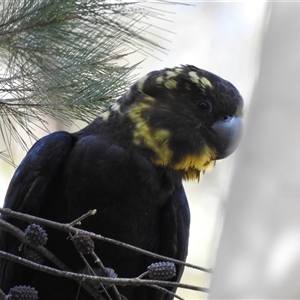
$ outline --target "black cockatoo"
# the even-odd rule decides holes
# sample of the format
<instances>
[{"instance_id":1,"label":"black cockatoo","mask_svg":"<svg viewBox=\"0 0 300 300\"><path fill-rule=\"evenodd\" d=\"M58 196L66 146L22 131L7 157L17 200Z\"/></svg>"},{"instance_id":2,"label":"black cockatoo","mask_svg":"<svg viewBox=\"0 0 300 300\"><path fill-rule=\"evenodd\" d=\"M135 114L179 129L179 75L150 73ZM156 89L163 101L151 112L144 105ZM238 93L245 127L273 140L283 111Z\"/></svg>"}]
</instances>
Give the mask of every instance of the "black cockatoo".
<instances>
[{"instance_id":1,"label":"black cockatoo","mask_svg":"<svg viewBox=\"0 0 300 300\"><path fill-rule=\"evenodd\" d=\"M97 209L97 214L84 220L79 228L87 230L163 255L185 261L187 255L190 217L188 204L181 180L194 180L214 165L216 160L225 158L235 150L241 135L242 123L243 100L236 88L229 82L209 72L189 65L151 72L139 80L104 113L83 129L74 133L59 131L48 135L37 141L29 151L15 172L6 195L4 207L17 211L64 223L74 220L91 209ZM37 289L40 300L83 300L94 299L75 281L54 276L2 259L0 287L7 294L12 287L19 285L31 286ZM118 277L133 278L145 272L154 259L127 249L96 240L95 250L105 266L114 270ZM75 272L84 272L85 266L67 233L45 227L48 237L46 247ZM128 300L172 300L171 296L151 287L127 285L117 288ZM10 234L1 230L1 250L23 257L26 253L26 246L19 251L20 241ZM26 222L2 216L6 220L23 230L28 226ZM176 276L170 280L179 281L183 271L183 266L176 266ZM95 287L103 299L109 299L101 287ZM115 299L114 293L106 286L111 299ZM94 260L89 261L94 269ZM45 265L53 266L46 260Z\"/></svg>"}]
</instances>

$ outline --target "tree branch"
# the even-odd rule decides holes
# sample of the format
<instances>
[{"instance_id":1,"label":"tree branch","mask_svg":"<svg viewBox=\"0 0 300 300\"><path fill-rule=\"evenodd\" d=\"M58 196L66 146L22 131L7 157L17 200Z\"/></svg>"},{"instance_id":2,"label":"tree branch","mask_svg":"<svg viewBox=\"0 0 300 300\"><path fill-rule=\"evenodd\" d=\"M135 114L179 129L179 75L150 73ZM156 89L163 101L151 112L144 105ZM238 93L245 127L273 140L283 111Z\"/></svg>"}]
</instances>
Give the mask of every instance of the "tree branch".
<instances>
[{"instance_id":1,"label":"tree branch","mask_svg":"<svg viewBox=\"0 0 300 300\"><path fill-rule=\"evenodd\" d=\"M72 227L68 224L59 223L41 218L18 212L13 211L7 208L0 208L0 213L7 215L14 218L19 219L30 222L34 222L60 230L67 232L70 232L75 234L78 232L89 235L91 238L103 241L117 245L137 252L141 254L147 255L160 260L173 262L173 263L196 269L208 273L212 273L212 269L208 269L192 264L188 263L168 257L151 252L131 245L126 243L121 242L110 238L104 237L102 235L94 233L77 228Z\"/></svg>"},{"instance_id":2,"label":"tree branch","mask_svg":"<svg viewBox=\"0 0 300 300\"><path fill-rule=\"evenodd\" d=\"M48 273L55 276L63 277L76 280L85 281L100 282L106 284L113 284L125 286L126 285L131 285L136 286L145 285L149 286L154 285L159 285L169 287L174 287L194 290L196 291L208 293L209 289L186 284L166 281L154 280L139 279L133 278L112 278L82 274L67 271L59 270L46 266L41 265L33 262L11 254L5 252L0 250L0 257L4 258L9 260L29 267L36 270Z\"/></svg>"}]
</instances>

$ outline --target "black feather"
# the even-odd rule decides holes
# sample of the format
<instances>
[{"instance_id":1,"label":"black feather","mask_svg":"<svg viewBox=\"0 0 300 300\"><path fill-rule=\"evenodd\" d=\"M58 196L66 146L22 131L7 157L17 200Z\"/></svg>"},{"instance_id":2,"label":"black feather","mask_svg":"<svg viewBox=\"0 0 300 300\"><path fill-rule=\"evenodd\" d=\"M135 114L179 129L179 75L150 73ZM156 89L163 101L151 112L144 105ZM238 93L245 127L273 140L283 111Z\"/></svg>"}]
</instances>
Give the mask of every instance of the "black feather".
<instances>
[{"instance_id":1,"label":"black feather","mask_svg":"<svg viewBox=\"0 0 300 300\"><path fill-rule=\"evenodd\" d=\"M207 156L207 149L215 153L218 140L210 128L212 123L221 119L226 115L239 115L241 111L242 101L236 89L229 83L210 73L191 66L185 66L175 69L168 69L150 73L146 79L137 83L105 114L95 120L85 128L75 133L59 132L53 133L41 139L31 148L13 176L6 195L4 207L63 223L73 221L91 209L97 209L97 214L86 219L82 223L81 228L163 255L184 261L187 255L190 217L188 204L182 184L182 179L190 167L197 177L205 166L205 161L201 163L202 155ZM3 259L1 259L0 287L6 294L15 286L32 286L38 291L39 299L46 300L83 300L94 299L77 282L37 271ZM115 245L95 240L95 250L105 266L112 269L120 277L130 278L138 276L146 271L148 266L158 260ZM85 266L71 240L66 233L45 226L48 238L46 247L76 272L83 272ZM166 300L174 298L150 287L142 286L127 286L117 287L128 300ZM22 257L24 252L18 250L20 243L16 238L1 229L0 236L0 249ZM212 109L205 115L197 110L197 101L204 98L209 100ZM24 230L28 223L3 216L1 218ZM176 266L176 276L170 280L179 282L183 272L183 266ZM200 161L199 165L189 166L189 156L195 156ZM176 164L183 159L187 169L176 168ZM196 72L200 78L198 84L189 72ZM130 114L133 108L141 112L137 118ZM165 163L156 163L159 155L165 159ZM87 255L87 259L94 269L94 260ZM169 79L169 74L176 81L164 85ZM205 77L208 83L206 87L200 81ZM159 140L162 131L165 135L165 140ZM108 289L111 298L115 299L114 293ZM47 259L45 265L54 266ZM208 156L212 160L217 158Z\"/></svg>"}]
</instances>

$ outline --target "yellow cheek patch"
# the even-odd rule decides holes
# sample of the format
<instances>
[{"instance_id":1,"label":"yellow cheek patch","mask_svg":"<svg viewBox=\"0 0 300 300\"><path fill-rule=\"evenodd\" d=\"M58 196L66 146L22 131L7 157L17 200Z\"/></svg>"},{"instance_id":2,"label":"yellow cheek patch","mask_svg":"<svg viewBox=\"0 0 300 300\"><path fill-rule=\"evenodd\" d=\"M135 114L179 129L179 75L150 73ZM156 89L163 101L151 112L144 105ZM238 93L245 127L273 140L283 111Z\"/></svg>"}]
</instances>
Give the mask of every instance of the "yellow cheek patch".
<instances>
[{"instance_id":1,"label":"yellow cheek patch","mask_svg":"<svg viewBox=\"0 0 300 300\"><path fill-rule=\"evenodd\" d=\"M142 112L150 108L151 106L150 104L142 103L132 108L128 115L135 125L135 128L133 134L133 143L140 146L144 146L152 150L156 155L154 163L158 165L168 166L169 165L173 155L173 152L169 148L170 132L165 129L154 129L150 127L146 119L142 116Z\"/></svg>"},{"instance_id":2,"label":"yellow cheek patch","mask_svg":"<svg viewBox=\"0 0 300 300\"><path fill-rule=\"evenodd\" d=\"M148 109L152 106L148 103L141 103L137 105L133 107L132 107L128 114L129 117L133 122L136 126L137 127L142 127L142 126L145 122L145 121L141 114L142 114L143 111Z\"/></svg>"},{"instance_id":3,"label":"yellow cheek patch","mask_svg":"<svg viewBox=\"0 0 300 300\"><path fill-rule=\"evenodd\" d=\"M152 146L152 148L155 152L157 155L155 162L155 164L160 165L167 166L169 165L173 155L173 153L169 148L170 133L168 130L162 129L157 129L159 130L155 130L153 136L154 142Z\"/></svg>"},{"instance_id":4,"label":"yellow cheek patch","mask_svg":"<svg viewBox=\"0 0 300 300\"><path fill-rule=\"evenodd\" d=\"M187 154L182 160L175 163L172 162L173 156L173 152L170 148L169 145L171 138L171 133L169 130L160 128L155 129L150 126L147 118L142 114L153 106L153 99L149 99L149 101L137 104L128 112L128 116L135 125L133 132L133 143L138 146L147 148L151 150L155 153L155 157L153 163L160 166L167 166L175 170L182 171L184 172L184 178L188 180L195 180L199 179L201 171L202 172L210 171L213 167L215 163L214 159L216 154L214 149L204 145L204 149L198 154Z\"/></svg>"}]
</instances>

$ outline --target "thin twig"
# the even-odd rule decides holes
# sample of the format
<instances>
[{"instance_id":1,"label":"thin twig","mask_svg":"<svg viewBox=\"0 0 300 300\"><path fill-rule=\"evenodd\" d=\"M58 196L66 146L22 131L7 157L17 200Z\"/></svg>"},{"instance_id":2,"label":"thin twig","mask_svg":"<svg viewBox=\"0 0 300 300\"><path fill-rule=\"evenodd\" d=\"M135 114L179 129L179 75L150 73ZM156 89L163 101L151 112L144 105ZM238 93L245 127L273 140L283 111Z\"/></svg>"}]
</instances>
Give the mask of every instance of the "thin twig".
<instances>
[{"instance_id":1,"label":"thin twig","mask_svg":"<svg viewBox=\"0 0 300 300\"><path fill-rule=\"evenodd\" d=\"M111 243L137 252L151 257L165 261L169 261L174 263L199 270L208 273L212 273L212 269L208 269L192 264L188 263L175 259L161 255L139 248L126 243L121 242L110 238L104 237L99 234L97 234L70 226L69 224L59 223L41 218L18 212L13 211L7 208L0 208L0 212L11 217L19 219L30 222L36 222L41 224L47 226L60 230L67 232L77 233L78 232L89 235L91 238Z\"/></svg>"},{"instance_id":2,"label":"thin twig","mask_svg":"<svg viewBox=\"0 0 300 300\"><path fill-rule=\"evenodd\" d=\"M208 293L210 289L187 284L172 282L156 280L148 280L132 278L112 278L82 274L71 272L59 270L46 266L41 265L33 262L0 250L0 257L1 257L26 266L39 271L46 272L51 275L73 279L78 280L83 280L97 282L101 282L106 284L127 285L131 285L136 286L145 285L149 286L154 285L160 285L168 287L174 287L194 290L196 291Z\"/></svg>"},{"instance_id":3,"label":"thin twig","mask_svg":"<svg viewBox=\"0 0 300 300\"><path fill-rule=\"evenodd\" d=\"M97 211L95 208L94 210L90 210L85 214L73 221L69 223L69 227L70 226L80 225L81 224L81 220L82 221L90 216L94 216L97 212Z\"/></svg>"}]
</instances>

